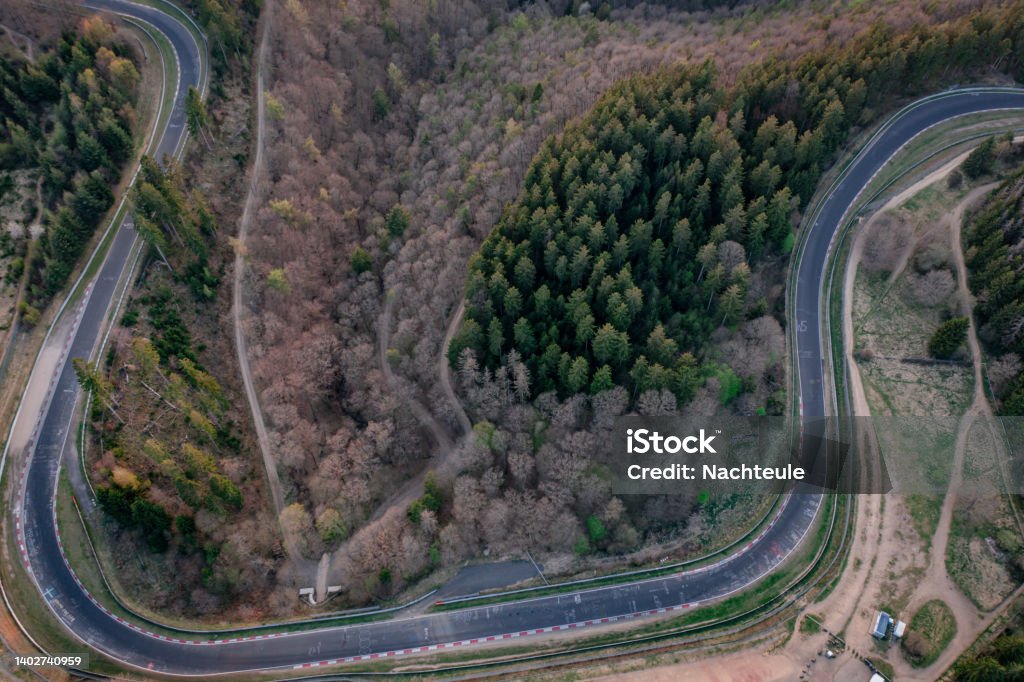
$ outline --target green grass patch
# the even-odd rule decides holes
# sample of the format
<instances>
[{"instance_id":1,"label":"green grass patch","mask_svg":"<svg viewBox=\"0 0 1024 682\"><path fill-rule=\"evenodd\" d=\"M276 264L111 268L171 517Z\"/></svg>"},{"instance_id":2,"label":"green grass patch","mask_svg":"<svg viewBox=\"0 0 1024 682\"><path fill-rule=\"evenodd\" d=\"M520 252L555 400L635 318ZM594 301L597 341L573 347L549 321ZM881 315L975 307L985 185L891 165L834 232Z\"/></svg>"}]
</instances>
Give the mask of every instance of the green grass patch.
<instances>
[{"instance_id":1,"label":"green grass patch","mask_svg":"<svg viewBox=\"0 0 1024 682\"><path fill-rule=\"evenodd\" d=\"M905 505L911 517L913 527L925 544L926 548L930 549L933 535L937 527L943 501L943 496L924 494L909 494L904 499Z\"/></svg>"},{"instance_id":2,"label":"green grass patch","mask_svg":"<svg viewBox=\"0 0 1024 682\"><path fill-rule=\"evenodd\" d=\"M914 615L908 627L908 631L902 641L902 648L904 656L911 665L917 668L923 668L932 664L946 648L957 632L955 617L949 607L942 600L932 600L925 603Z\"/></svg>"},{"instance_id":3,"label":"green grass patch","mask_svg":"<svg viewBox=\"0 0 1024 682\"><path fill-rule=\"evenodd\" d=\"M803 617L800 623L800 632L803 634L813 635L821 632L821 625L818 617L808 614Z\"/></svg>"},{"instance_id":4,"label":"green grass patch","mask_svg":"<svg viewBox=\"0 0 1024 682\"><path fill-rule=\"evenodd\" d=\"M866 659L882 674L890 680L893 680L894 676L894 669L891 663L882 658L876 657L870 657Z\"/></svg>"}]
</instances>

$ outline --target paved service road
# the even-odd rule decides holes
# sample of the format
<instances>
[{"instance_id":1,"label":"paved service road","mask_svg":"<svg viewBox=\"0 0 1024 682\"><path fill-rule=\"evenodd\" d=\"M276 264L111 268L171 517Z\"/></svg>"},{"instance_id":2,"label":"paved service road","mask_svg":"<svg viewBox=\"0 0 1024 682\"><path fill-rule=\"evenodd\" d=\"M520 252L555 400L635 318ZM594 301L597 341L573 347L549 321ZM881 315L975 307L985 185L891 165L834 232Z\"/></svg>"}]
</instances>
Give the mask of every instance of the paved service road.
<instances>
[{"instance_id":1,"label":"paved service road","mask_svg":"<svg viewBox=\"0 0 1024 682\"><path fill-rule=\"evenodd\" d=\"M693 607L747 587L792 554L811 525L821 506L821 496L807 494L791 496L771 526L739 553L704 568L650 580L504 604L364 624L217 642L185 641L149 634L110 615L88 596L63 559L54 525L53 504L59 462L67 448L78 388L69 360L61 366L52 402L47 406L27 477L22 522L27 562L45 601L71 632L90 646L129 665L182 675L203 675L403 655L438 648L470 646L477 642L519 638L542 632L580 628L644 615ZM803 418L824 416L827 403L822 384L823 340L821 334L820 303L828 245L848 208L871 177L902 144L929 126L960 115L999 108L1024 108L1024 90L960 91L930 98L904 110L860 155L826 199L819 217L811 228L797 275L794 317L799 386ZM177 50L181 76L171 123L159 149L168 153L175 149L184 130L182 99L185 86L198 82L202 57L188 32L176 20L151 8L116 0L90 0L89 5L131 14L161 29ZM111 305L117 280L127 266L135 235L129 225L121 226L92 290L71 343L70 357L88 357L97 344L105 314Z\"/></svg>"}]
</instances>

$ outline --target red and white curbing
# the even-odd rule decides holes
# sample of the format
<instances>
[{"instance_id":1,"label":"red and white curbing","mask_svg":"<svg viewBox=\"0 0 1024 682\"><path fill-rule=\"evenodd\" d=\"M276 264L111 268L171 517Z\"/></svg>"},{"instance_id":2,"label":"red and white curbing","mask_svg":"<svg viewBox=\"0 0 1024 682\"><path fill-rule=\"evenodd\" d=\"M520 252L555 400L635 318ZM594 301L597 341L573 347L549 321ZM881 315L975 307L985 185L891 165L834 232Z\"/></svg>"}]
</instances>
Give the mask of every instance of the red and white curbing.
<instances>
[{"instance_id":1,"label":"red and white curbing","mask_svg":"<svg viewBox=\"0 0 1024 682\"><path fill-rule=\"evenodd\" d=\"M700 601L683 604L558 625L478 638L347 657L295 665L293 670L416 654L564 631L684 610L698 606ZM118 616L97 600L79 579L66 556L57 521L56 499L52 511L57 544L61 557L79 588L97 608L123 626L152 638L178 644L196 646L211 646L273 639L285 636L290 633L281 632L214 640L191 640L176 638L150 631ZM19 500L20 513L15 518L17 540L22 559L30 575L36 579L28 557L22 520L24 513L24 493L26 489L29 466L42 424L41 415L26 446L27 457L22 473L22 494ZM44 405L48 407L55 391L57 381L66 362L70 347L92 291L91 283L76 314L71 332L63 349L58 371L51 380ZM681 572L676 575L691 575L701 573L731 561L753 548L772 528L791 499L788 494L780 510L758 536L741 549L720 562ZM47 414L45 408L40 415Z\"/></svg>"},{"instance_id":2,"label":"red and white curbing","mask_svg":"<svg viewBox=\"0 0 1024 682\"><path fill-rule=\"evenodd\" d=\"M694 602L685 604L577 622L532 629L484 637L367 654L300 664L293 666L295 670L372 660L424 653L440 650L488 643L557 632L663 614L669 612L685 610L699 606L700 602Z\"/></svg>"},{"instance_id":3,"label":"red and white curbing","mask_svg":"<svg viewBox=\"0 0 1024 682\"><path fill-rule=\"evenodd\" d=\"M65 553L57 522L56 507L53 512L58 547L61 557L79 588L89 599L98 608L105 614L123 626L150 637L160 640L186 645L204 646L271 639L283 636L288 633L282 632L219 640L189 640L174 638L151 631L137 625L112 612L94 597L81 581L71 566Z\"/></svg>"},{"instance_id":4,"label":"red and white curbing","mask_svg":"<svg viewBox=\"0 0 1024 682\"><path fill-rule=\"evenodd\" d=\"M292 669L298 669L380 659L403 655L410 655L457 647L470 646L542 634L547 634L597 625L605 624L689 609L699 606L701 602L695 602L564 624L466 640L381 652L295 665ZM210 646L273 639L285 636L288 632L281 632L214 640L189 640L171 637L153 632L124 619L110 611L91 594L73 570L65 554L58 529L57 536L58 548L62 558L80 589L99 609L125 627L155 639L189 646ZM761 533L743 548L724 561L728 561L745 553L767 534L779 516L777 514ZM682 572L680 575L697 574L711 569L721 563ZM56 508L54 508L54 524L57 529ZM788 495L784 505L789 503Z\"/></svg>"},{"instance_id":5,"label":"red and white curbing","mask_svg":"<svg viewBox=\"0 0 1024 682\"><path fill-rule=\"evenodd\" d=\"M642 617L658 615L698 607L702 602L694 602L619 615L533 629L473 639L367 654L300 664L292 667L296 670L374 660L399 656L426 653L444 649L476 645L568 630L629 620ZM740 550L723 561L727 562L747 552L763 538L775 524L782 511L776 515L757 537ZM723 562L683 572L679 575L690 575L703 572L715 567L719 567ZM792 499L788 494L782 509Z\"/></svg>"}]
</instances>

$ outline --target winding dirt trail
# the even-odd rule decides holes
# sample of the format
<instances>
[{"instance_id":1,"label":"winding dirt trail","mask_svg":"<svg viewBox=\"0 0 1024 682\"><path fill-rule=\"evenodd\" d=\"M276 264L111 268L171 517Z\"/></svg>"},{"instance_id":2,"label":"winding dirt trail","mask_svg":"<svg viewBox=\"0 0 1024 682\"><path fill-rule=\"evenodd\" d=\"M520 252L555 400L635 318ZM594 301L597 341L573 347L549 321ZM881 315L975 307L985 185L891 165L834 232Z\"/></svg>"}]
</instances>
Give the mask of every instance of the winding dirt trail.
<instances>
[{"instance_id":1,"label":"winding dirt trail","mask_svg":"<svg viewBox=\"0 0 1024 682\"><path fill-rule=\"evenodd\" d=\"M272 9L274 4L268 0L263 8L264 26L256 61L257 67L257 103L255 156L250 171L250 184L238 229L234 263L232 316L238 364L251 414L274 508L275 516L279 521L284 505L284 494L273 455L269 436L255 387L249 362L246 341L242 326L244 272L246 263L244 247L245 239L259 200L259 180L263 167L265 120L264 74L267 54L268 37L273 25ZM284 548L300 576L307 577L310 582L318 578L317 562L304 558L298 548L297 540L281 530Z\"/></svg>"},{"instance_id":2,"label":"winding dirt trail","mask_svg":"<svg viewBox=\"0 0 1024 682\"><path fill-rule=\"evenodd\" d=\"M459 306L446 334L439 363L440 378L446 397L452 402L456 416L463 433L455 439L422 402L413 395L408 386L403 386L403 380L395 375L387 358L394 296L390 292L386 297L385 305L378 322L378 356L381 369L389 386L410 410L418 422L431 434L437 445L436 453L418 475L403 485L396 493L379 505L369 522L377 520L395 506L407 506L422 494L423 483L427 472L433 470L442 477L456 473L454 457L457 439L470 431L472 427L467 416L456 397L450 381L445 351L461 320L463 305Z\"/></svg>"},{"instance_id":3,"label":"winding dirt trail","mask_svg":"<svg viewBox=\"0 0 1024 682\"><path fill-rule=\"evenodd\" d=\"M414 396L409 386L403 385L403 380L395 375L386 355L389 347L394 294L388 292L385 296L385 305L378 319L377 349L379 365L389 387L408 407L417 421L429 432L436 443L437 450L429 462L416 477L408 481L378 506L367 522L366 527L381 519L385 514L396 507L408 507L422 494L424 481L428 471L433 471L444 477L457 473L455 457L457 440L470 432L473 426L453 391L447 359L446 350L460 324L464 310L464 301L458 306L449 325L442 347L441 357L438 362L439 377L446 397L452 404L461 432L454 439L447 429L420 400ZM321 561L317 578L318 585L325 582L329 563ZM330 564L336 558L344 555L350 538L333 551Z\"/></svg>"},{"instance_id":4,"label":"winding dirt trail","mask_svg":"<svg viewBox=\"0 0 1024 682\"><path fill-rule=\"evenodd\" d=\"M933 680L954 663L956 659L997 616L1005 604L1024 588L1020 588L999 606L988 613L981 612L948 576L945 562L958 488L961 482L969 432L976 420L990 418L992 413L983 389L982 356L973 322L967 335L974 375L974 392L971 404L960 419L949 484L927 559L927 565L906 608L907 617L930 599L939 599L950 607L957 622L957 633L938 659L926 669L912 668L900 654L888 657L899 679ZM861 496L854 552L869 567L859 575L856 567L848 576L848 586L838 590L820 606L830 628L837 624L846 629L853 646L869 651L870 641L865 633L868 615L860 602L869 595L871 585L879 583L890 568L884 558L899 550L898 530L901 522L897 504L883 505L880 496ZM852 307L854 284L866 230L861 230L854 244L844 280L844 302L843 335L854 416L870 416L871 412L853 350L855 346ZM964 314L971 315L971 301L960 238L961 223L965 209L994 187L994 183L973 189L943 218L941 226L948 229L957 277L959 305ZM930 184L943 180L963 159L958 157L889 201L876 215L896 207Z\"/></svg>"},{"instance_id":5,"label":"winding dirt trail","mask_svg":"<svg viewBox=\"0 0 1024 682\"><path fill-rule=\"evenodd\" d=\"M927 601L938 598L950 607L957 622L957 632L953 639L936 661L927 668L915 670L902 660L894 661L894 668L909 679L934 679L954 662L1001 610L997 608L985 615L953 582L946 569L946 558L953 516L963 475L963 468L971 427L979 420L987 421L993 415L984 391L981 350L972 316L972 299L967 283L967 273L961 242L961 228L964 211L976 200L993 189L999 183L991 183L976 188L967 194L948 216L951 249L955 265L961 313L971 318L967 340L972 360L974 379L974 389L972 402L959 421L949 484L932 541L927 570L907 607L908 614L912 614Z\"/></svg>"},{"instance_id":6,"label":"winding dirt trail","mask_svg":"<svg viewBox=\"0 0 1024 682\"><path fill-rule=\"evenodd\" d=\"M27 62L34 62L34 42L29 36L19 32L4 24L0 23L0 27L6 34L13 49L17 51ZM24 47L18 44L18 38L24 42Z\"/></svg>"},{"instance_id":7,"label":"winding dirt trail","mask_svg":"<svg viewBox=\"0 0 1024 682\"><path fill-rule=\"evenodd\" d=\"M255 157L250 171L251 181L238 229L233 278L233 299L232 316L239 368L253 420L275 511L278 518L285 507L283 489L272 452L271 443L252 375L242 323L245 261L245 239L259 200L259 181L263 166L265 119L264 75L269 31L272 24L271 3L267 2L264 10L265 26L257 58L257 133ZM443 474L452 468L456 444L449 432L437 419L408 389L394 373L387 359L393 303L392 296L387 296L378 324L378 346L379 362L387 382L437 443L437 454L418 476L407 483L390 498L380 505L369 521L375 521L396 505L410 505L421 493L426 471L433 469ZM472 425L453 389L445 351L458 329L464 312L464 302L460 302L448 327L438 365L439 378L446 398L450 401L462 435L470 433ZM295 539L282 532L286 549L293 562L320 585L326 582L325 571L328 561L314 562L303 557L296 547ZM344 542L334 553L344 552Z\"/></svg>"},{"instance_id":8,"label":"winding dirt trail","mask_svg":"<svg viewBox=\"0 0 1024 682\"><path fill-rule=\"evenodd\" d=\"M438 367L441 385L446 397L452 405L458 423L463 435L468 434L472 429L472 425L468 417L454 391L451 381L450 363L448 361L447 351L462 322L465 311L465 299L462 298L451 319L441 348L441 352L438 363Z\"/></svg>"},{"instance_id":9,"label":"winding dirt trail","mask_svg":"<svg viewBox=\"0 0 1024 682\"><path fill-rule=\"evenodd\" d=\"M378 348L379 364L388 384L399 396L423 427L429 431L442 452L454 449L454 442L448 432L425 406L402 384L402 380L395 375L387 358L387 351L389 347L391 322L394 296L393 292L388 292L385 296L385 305L378 322Z\"/></svg>"},{"instance_id":10,"label":"winding dirt trail","mask_svg":"<svg viewBox=\"0 0 1024 682\"><path fill-rule=\"evenodd\" d=\"M959 424L950 481L940 514L938 525L933 540L929 567L923 585L941 582L942 577L946 579L945 560L953 512L962 480L963 466L970 429L977 418L991 416L991 411L983 389L982 358L973 317L968 332L968 345L972 359L974 379L974 391L971 404L962 417ZM961 312L970 318L972 309L971 298L967 283L967 273L960 241L962 216L967 206L995 187L996 182L973 189L949 215L950 243L954 258Z\"/></svg>"},{"instance_id":11,"label":"winding dirt trail","mask_svg":"<svg viewBox=\"0 0 1024 682\"><path fill-rule=\"evenodd\" d=\"M283 507L283 494L275 463L271 453L270 441L252 377L247 350L247 343L243 332L241 319L243 307L242 294L245 265L244 243L259 196L259 178L262 171L265 126L264 105L264 84L263 77L269 32L272 22L272 2L267 2L264 9L266 23L257 58L257 114L256 118L257 132L254 161L251 167L250 185L239 224L237 238L239 245L235 254L233 285L233 307L232 311L238 362L258 439L276 511L279 515Z\"/></svg>"},{"instance_id":12,"label":"winding dirt trail","mask_svg":"<svg viewBox=\"0 0 1024 682\"><path fill-rule=\"evenodd\" d=\"M890 568L885 558L901 551L900 529L903 524L897 504L886 504L884 495L858 495L856 529L850 554L860 560L851 563L838 587L816 609L824 618L826 626L834 632L847 631L853 646L870 646L866 634L872 614L861 606L874 585L879 585ZM856 344L853 316L854 286L868 228L874 217L859 228L843 278L843 344L851 404L851 416L869 418L872 414L854 351ZM897 207L930 185L944 178L963 161L966 154L954 159L890 199L873 216L878 216ZM870 469L860 471L874 481L882 474L878 462L878 443L871 429L859 428L856 434L858 448L876 455L870 459ZM916 240L911 240L896 267L897 274L905 268Z\"/></svg>"}]
</instances>

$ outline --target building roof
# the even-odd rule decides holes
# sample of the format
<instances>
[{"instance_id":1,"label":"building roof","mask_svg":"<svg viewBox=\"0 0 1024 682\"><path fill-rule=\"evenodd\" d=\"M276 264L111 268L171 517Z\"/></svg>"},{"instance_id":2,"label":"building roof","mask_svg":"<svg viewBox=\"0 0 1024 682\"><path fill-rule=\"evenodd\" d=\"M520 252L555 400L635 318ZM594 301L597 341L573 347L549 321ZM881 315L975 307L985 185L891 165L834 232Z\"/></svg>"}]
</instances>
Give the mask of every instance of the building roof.
<instances>
[{"instance_id":1,"label":"building roof","mask_svg":"<svg viewBox=\"0 0 1024 682\"><path fill-rule=\"evenodd\" d=\"M892 621L891 617L885 611L879 611L873 627L871 631L871 635L879 639L884 639L887 633L888 628Z\"/></svg>"},{"instance_id":2,"label":"building roof","mask_svg":"<svg viewBox=\"0 0 1024 682\"><path fill-rule=\"evenodd\" d=\"M870 679L870 682L886 682L886 679L881 675L877 673L874 673Z\"/></svg>"},{"instance_id":3,"label":"building roof","mask_svg":"<svg viewBox=\"0 0 1024 682\"><path fill-rule=\"evenodd\" d=\"M906 628L906 622L896 619L893 632L894 637L900 638L904 635Z\"/></svg>"}]
</instances>

